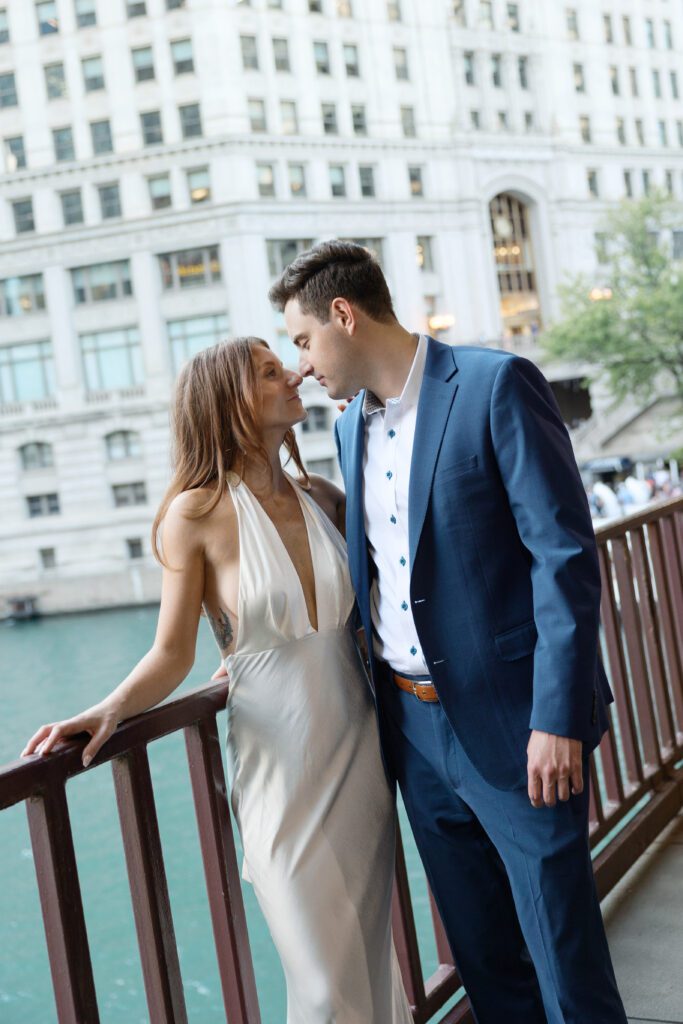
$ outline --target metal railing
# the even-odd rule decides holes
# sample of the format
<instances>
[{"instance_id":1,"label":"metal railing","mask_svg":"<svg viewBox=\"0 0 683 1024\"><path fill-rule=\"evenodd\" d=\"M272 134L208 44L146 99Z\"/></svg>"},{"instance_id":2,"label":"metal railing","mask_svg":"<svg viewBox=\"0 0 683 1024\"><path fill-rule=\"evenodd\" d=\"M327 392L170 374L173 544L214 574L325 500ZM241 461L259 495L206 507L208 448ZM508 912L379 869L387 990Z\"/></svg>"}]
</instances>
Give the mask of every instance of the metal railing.
<instances>
[{"instance_id":1,"label":"metal railing","mask_svg":"<svg viewBox=\"0 0 683 1024\"><path fill-rule=\"evenodd\" d=\"M594 862L599 893L606 894L683 805L683 499L676 499L597 530L603 585L602 623L606 660L616 699L612 709L613 728L604 738L591 764L590 828L592 845L604 844ZM215 715L225 707L227 685L205 687L123 723L102 750L92 768L111 761L151 1024L185 1024L187 1016L146 745L175 731L184 733L226 1018L229 1024L260 1024L260 1015ZM66 794L66 781L82 772L81 742L69 741L48 758L13 762L0 771L0 810L23 801L26 805L59 1024L99 1024L99 1015ZM394 938L415 1024L430 1022L461 987L439 914L431 903L439 967L429 979L423 976L404 855L399 834L393 907ZM466 996L440 1018L440 1024L473 1024Z\"/></svg>"}]
</instances>

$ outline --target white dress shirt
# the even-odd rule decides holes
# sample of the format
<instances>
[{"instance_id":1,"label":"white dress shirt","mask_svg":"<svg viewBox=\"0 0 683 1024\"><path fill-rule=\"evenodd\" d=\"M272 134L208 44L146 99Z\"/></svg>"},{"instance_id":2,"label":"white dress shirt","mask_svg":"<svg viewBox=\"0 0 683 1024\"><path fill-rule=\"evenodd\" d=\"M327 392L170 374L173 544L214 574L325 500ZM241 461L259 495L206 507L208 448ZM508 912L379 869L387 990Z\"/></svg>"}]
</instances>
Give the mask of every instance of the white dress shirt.
<instances>
[{"instance_id":1,"label":"white dress shirt","mask_svg":"<svg viewBox=\"0 0 683 1024\"><path fill-rule=\"evenodd\" d=\"M427 338L420 334L413 363L400 397L389 399L385 407L371 391L366 391L363 407L365 438L363 470L364 494L364 521L371 554L378 572L371 588L371 611L374 630L373 643L374 653L402 675L429 675L417 634L410 601L409 533L408 529L409 481L418 403L427 353Z\"/></svg>"}]
</instances>

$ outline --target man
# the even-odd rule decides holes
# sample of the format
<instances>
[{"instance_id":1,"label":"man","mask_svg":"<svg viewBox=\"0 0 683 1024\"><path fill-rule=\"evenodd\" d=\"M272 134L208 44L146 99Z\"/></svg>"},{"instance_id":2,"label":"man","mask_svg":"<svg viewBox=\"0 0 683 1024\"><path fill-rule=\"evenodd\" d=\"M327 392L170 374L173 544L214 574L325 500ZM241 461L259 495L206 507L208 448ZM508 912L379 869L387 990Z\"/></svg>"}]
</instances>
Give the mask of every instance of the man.
<instances>
[{"instance_id":1,"label":"man","mask_svg":"<svg viewBox=\"0 0 683 1024\"><path fill-rule=\"evenodd\" d=\"M377 261L361 246L332 241L299 255L270 290L271 301L284 313L288 332L300 352L300 373L314 376L335 400L360 393L336 423L336 438L347 497L347 539L351 572L366 637L384 759L390 779L398 781L426 872L478 1024L624 1024L626 1018L616 986L594 884L588 844L587 758L607 726L606 705L612 698L598 655L599 570L589 510L568 437L547 382L532 363L501 351L449 346L405 330L396 319L386 282Z\"/></svg>"}]
</instances>

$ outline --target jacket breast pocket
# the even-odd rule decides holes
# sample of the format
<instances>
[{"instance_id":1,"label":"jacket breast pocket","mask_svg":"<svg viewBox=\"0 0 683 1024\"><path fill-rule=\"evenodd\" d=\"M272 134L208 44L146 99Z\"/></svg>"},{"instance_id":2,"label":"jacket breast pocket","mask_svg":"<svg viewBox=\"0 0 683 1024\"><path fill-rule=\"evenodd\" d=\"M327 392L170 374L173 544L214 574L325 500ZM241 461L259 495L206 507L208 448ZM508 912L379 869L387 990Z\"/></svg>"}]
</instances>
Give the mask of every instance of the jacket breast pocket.
<instances>
[{"instance_id":1,"label":"jacket breast pocket","mask_svg":"<svg viewBox=\"0 0 683 1024\"><path fill-rule=\"evenodd\" d=\"M514 627L496 635L494 640L499 657L506 661L513 661L532 654L535 648L537 640L537 629L534 621L530 620L518 626Z\"/></svg>"},{"instance_id":2,"label":"jacket breast pocket","mask_svg":"<svg viewBox=\"0 0 683 1024\"><path fill-rule=\"evenodd\" d=\"M446 481L462 475L477 468L478 464L478 458L477 454L473 454L465 458L443 465L437 464L437 477L440 482Z\"/></svg>"}]
</instances>

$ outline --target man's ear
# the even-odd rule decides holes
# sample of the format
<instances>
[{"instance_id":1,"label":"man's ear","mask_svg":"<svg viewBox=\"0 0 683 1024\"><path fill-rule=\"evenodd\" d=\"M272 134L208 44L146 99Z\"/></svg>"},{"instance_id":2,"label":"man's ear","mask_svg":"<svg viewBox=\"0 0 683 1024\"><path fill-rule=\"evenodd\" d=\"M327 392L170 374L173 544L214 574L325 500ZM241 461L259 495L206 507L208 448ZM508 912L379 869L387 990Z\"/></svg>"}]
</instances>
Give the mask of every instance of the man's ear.
<instances>
[{"instance_id":1,"label":"man's ear","mask_svg":"<svg viewBox=\"0 0 683 1024\"><path fill-rule=\"evenodd\" d=\"M355 312L353 308L346 298L338 297L332 301L330 308L330 318L336 325L350 334L354 334L357 324L357 320Z\"/></svg>"}]
</instances>

